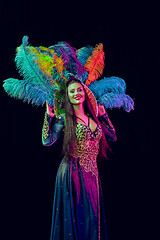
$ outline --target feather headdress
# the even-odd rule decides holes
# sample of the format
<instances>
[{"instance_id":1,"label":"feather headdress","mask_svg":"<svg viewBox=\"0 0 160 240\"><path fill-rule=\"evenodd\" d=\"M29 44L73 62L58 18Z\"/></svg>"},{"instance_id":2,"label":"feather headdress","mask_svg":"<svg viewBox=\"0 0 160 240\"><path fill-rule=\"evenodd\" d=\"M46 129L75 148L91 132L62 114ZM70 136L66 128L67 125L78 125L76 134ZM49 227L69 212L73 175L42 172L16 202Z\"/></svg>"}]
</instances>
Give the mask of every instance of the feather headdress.
<instances>
[{"instance_id":1,"label":"feather headdress","mask_svg":"<svg viewBox=\"0 0 160 240\"><path fill-rule=\"evenodd\" d=\"M34 47L28 44L28 37L24 36L22 40L22 45L17 48L15 62L18 70L23 79L21 80L11 78L4 80L3 86L5 90L10 96L35 105L44 105L47 100L50 106L54 107L54 111L57 116L65 112L62 106L62 102L67 82L74 77L82 82L97 114L97 102L104 105L107 108L120 108L122 107L128 112L134 108L134 102L132 98L125 94L126 89L126 85L123 79L115 77L106 78L99 80L97 80L103 72L104 64L104 59L103 44L101 43L94 48L90 46L83 47L77 50L69 45L67 42L61 42L49 47Z\"/></svg>"}]
</instances>

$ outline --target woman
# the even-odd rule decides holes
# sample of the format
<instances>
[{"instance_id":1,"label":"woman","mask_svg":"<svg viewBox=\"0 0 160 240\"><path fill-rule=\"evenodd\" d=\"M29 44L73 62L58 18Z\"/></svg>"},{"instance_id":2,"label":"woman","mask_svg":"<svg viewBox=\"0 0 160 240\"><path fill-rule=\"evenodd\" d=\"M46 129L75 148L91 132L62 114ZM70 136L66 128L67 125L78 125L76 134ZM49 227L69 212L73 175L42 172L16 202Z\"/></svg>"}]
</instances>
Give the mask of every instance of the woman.
<instances>
[{"instance_id":1,"label":"woman","mask_svg":"<svg viewBox=\"0 0 160 240\"><path fill-rule=\"evenodd\" d=\"M52 128L51 126L51 122L55 115L52 111L53 110L46 101L46 110L44 123L42 131L42 141L43 145L48 146L52 145L58 138L63 130L64 132L63 151L64 157L61 162L57 174L56 179L54 196L51 235L51 240L91 240L108 239L106 229L101 186L97 165L97 158L102 159L103 157L107 158L106 152L109 148L106 140L116 141L116 134L113 126L110 121L103 105L98 107L98 118L95 114L83 84L78 79L71 79L67 84L64 99L65 116L63 115L56 119L56 120Z\"/></svg>"},{"instance_id":2,"label":"woman","mask_svg":"<svg viewBox=\"0 0 160 240\"><path fill-rule=\"evenodd\" d=\"M28 42L28 36L24 36L22 40L21 46L17 48L15 60L17 68L23 80L11 78L4 80L3 88L10 96L38 106L43 105L46 101L47 106L42 133L42 141L45 146L50 146L55 142L64 130L63 153L64 156L57 172L54 197L51 236L51 240L92 240L107 239L101 185L97 165L97 161L103 158L107 159L106 153L109 148L106 140L116 141L116 136L114 128L108 117L105 109L119 108L123 107L125 111L129 112L134 109L134 102L132 98L126 94L126 84L124 80L114 76L98 80L103 72L104 64L104 59L103 44L100 43L94 47L90 46L83 47L77 50L71 46L66 42L60 42L47 48L42 46L38 47L31 46ZM97 102L104 104L97 107ZM55 121L52 128L52 120L54 117ZM52 113L51 103L54 109L54 113ZM79 80L73 79L78 78Z\"/></svg>"}]
</instances>

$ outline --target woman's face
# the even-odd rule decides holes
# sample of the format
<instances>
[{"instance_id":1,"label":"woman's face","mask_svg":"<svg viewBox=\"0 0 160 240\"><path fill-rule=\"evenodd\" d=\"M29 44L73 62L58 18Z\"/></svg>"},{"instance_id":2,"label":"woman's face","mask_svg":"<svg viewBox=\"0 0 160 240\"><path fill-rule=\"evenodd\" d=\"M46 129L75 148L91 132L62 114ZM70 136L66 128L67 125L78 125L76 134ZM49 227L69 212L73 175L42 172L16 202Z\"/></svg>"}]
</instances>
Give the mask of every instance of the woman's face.
<instances>
[{"instance_id":1,"label":"woman's face","mask_svg":"<svg viewBox=\"0 0 160 240\"><path fill-rule=\"evenodd\" d=\"M71 83L68 87L68 96L71 103L76 105L81 104L85 101L85 92L82 85L79 83Z\"/></svg>"}]
</instances>

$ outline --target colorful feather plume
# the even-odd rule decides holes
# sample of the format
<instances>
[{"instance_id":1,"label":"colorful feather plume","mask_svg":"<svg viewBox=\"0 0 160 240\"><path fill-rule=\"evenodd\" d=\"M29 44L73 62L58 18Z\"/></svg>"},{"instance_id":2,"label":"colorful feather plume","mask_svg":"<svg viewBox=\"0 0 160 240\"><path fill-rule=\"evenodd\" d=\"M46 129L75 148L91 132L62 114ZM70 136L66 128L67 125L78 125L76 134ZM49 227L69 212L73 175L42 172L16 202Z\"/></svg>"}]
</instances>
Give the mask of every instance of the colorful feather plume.
<instances>
[{"instance_id":1,"label":"colorful feather plume","mask_svg":"<svg viewBox=\"0 0 160 240\"><path fill-rule=\"evenodd\" d=\"M94 101L104 105L107 108L120 108L122 107L128 112L134 109L134 102L132 98L125 93L126 89L126 84L123 79L116 77L110 77L99 80L97 80L103 72L104 64L104 59L103 44L101 43L94 48L90 46L83 47L77 50L69 45L67 42L61 42L48 48L43 46L37 47L30 46L28 43L28 36L23 36L22 45L18 47L15 59L16 66L20 74L24 78L21 80L11 78L4 80L3 86L5 90L10 96L35 105L44 105L47 100L50 106L54 107L54 111L57 116L64 113L63 100L67 81L73 77L79 79L86 87L93 92L95 100Z\"/></svg>"},{"instance_id":2,"label":"colorful feather plume","mask_svg":"<svg viewBox=\"0 0 160 240\"><path fill-rule=\"evenodd\" d=\"M31 46L26 46L27 41L25 36L23 39L22 45L18 48L17 49L15 60L17 68L20 74L23 78L25 80L33 82L31 83L36 83L37 85L42 86L47 89L52 93L54 93L54 87L52 82L52 78L51 71L50 69L53 62L52 61L47 55L43 55L39 53L38 48L35 48Z\"/></svg>"},{"instance_id":3,"label":"colorful feather plume","mask_svg":"<svg viewBox=\"0 0 160 240\"><path fill-rule=\"evenodd\" d=\"M84 66L85 71L88 71L89 73L87 79L85 83L87 86L90 85L91 82L97 80L103 72L104 66L104 58L103 45L104 44L100 43L93 49L92 54L92 55L88 57Z\"/></svg>"},{"instance_id":4,"label":"colorful feather plume","mask_svg":"<svg viewBox=\"0 0 160 240\"><path fill-rule=\"evenodd\" d=\"M54 76L58 76L57 78L63 74L64 67L64 63L62 58L55 55L53 51L43 47L37 48L28 45L28 36L24 36L22 41L22 45L19 47L17 49L15 60L17 68L20 74L24 80L20 80L11 78L4 80L3 86L6 92L11 96L16 98L21 99L25 102L31 103L37 105L44 105L47 99L49 103L52 107L53 106L55 94L55 90L60 91L62 86L58 84L58 80L53 81L53 70L54 72ZM67 78L67 75L64 70L64 74ZM54 59L49 55L54 55ZM64 82L67 80L64 76Z\"/></svg>"},{"instance_id":5,"label":"colorful feather plume","mask_svg":"<svg viewBox=\"0 0 160 240\"><path fill-rule=\"evenodd\" d=\"M67 81L73 76L80 79L83 74L83 68L81 64L77 58L75 50L66 42L60 42L57 44L48 48L43 46L37 47L30 46L28 43L28 37L24 36L22 40L22 44L19 48L18 46L15 59L16 67L20 74L24 78L21 80L10 78L5 80L3 86L5 90L9 95L18 99L22 99L24 102L33 103L31 104L41 105L45 104L45 101L48 100L49 104L54 107L55 112L58 116L63 111L60 108L66 86Z\"/></svg>"}]
</instances>

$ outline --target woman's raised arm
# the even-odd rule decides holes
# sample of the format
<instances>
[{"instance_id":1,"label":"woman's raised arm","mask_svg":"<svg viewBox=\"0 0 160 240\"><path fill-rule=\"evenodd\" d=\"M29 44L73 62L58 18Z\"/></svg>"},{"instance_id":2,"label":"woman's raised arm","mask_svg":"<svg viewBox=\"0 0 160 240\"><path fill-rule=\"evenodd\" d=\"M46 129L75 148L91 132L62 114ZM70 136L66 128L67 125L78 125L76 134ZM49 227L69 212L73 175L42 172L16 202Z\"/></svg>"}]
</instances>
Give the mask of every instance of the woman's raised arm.
<instances>
[{"instance_id":1,"label":"woman's raised arm","mask_svg":"<svg viewBox=\"0 0 160 240\"><path fill-rule=\"evenodd\" d=\"M60 115L55 121L53 127L51 127L51 123L53 118L55 118L55 114L53 112L52 114L53 107L52 109L50 105L49 107L47 100L46 103L46 110L44 120L42 131L42 144L45 146L49 146L53 144L59 137L60 136L64 126L64 119L65 121L64 115Z\"/></svg>"}]
</instances>

